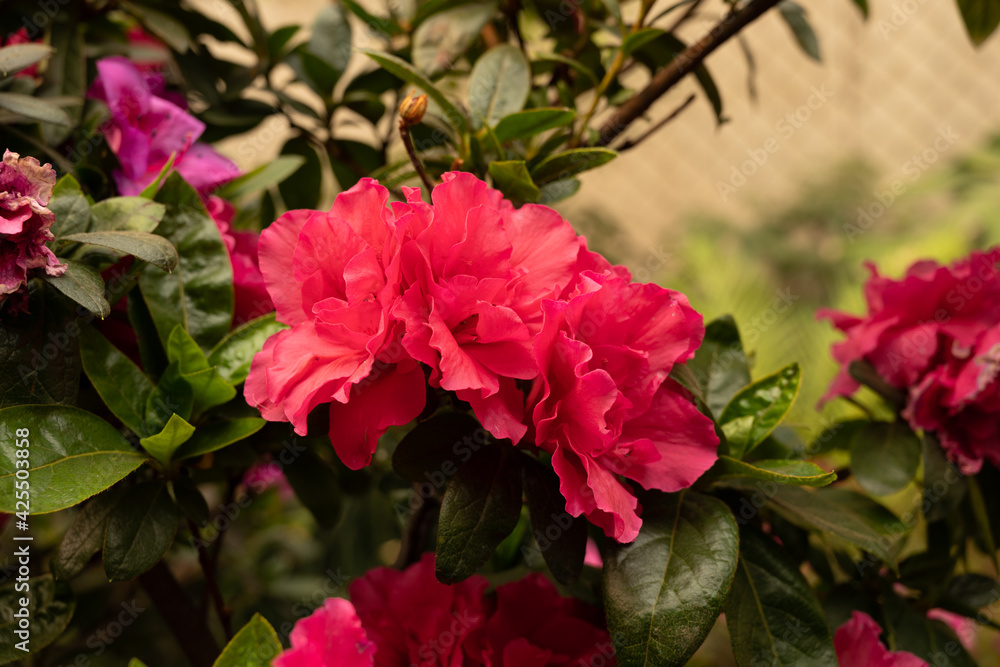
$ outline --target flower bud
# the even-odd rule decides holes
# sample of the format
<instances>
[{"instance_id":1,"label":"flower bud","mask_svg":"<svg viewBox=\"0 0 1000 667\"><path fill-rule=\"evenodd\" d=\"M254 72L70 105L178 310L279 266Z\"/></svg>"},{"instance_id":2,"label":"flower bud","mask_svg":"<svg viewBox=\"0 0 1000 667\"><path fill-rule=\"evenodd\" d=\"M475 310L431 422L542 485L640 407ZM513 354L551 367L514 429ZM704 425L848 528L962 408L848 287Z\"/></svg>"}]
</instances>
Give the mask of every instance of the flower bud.
<instances>
[{"instance_id":1,"label":"flower bud","mask_svg":"<svg viewBox=\"0 0 1000 667\"><path fill-rule=\"evenodd\" d=\"M412 91L399 105L400 123L406 126L413 126L421 122L428 105L428 99L426 94L422 94L416 97Z\"/></svg>"}]
</instances>

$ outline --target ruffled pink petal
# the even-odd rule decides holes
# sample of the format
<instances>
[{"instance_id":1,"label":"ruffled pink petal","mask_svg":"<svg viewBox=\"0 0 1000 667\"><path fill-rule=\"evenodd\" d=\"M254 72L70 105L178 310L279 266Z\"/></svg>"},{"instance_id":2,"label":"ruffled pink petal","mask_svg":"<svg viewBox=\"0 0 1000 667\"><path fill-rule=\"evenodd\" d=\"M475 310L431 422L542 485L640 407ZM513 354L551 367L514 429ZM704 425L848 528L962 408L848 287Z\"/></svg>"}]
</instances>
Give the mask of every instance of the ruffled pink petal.
<instances>
[{"instance_id":1,"label":"ruffled pink petal","mask_svg":"<svg viewBox=\"0 0 1000 667\"><path fill-rule=\"evenodd\" d=\"M273 667L373 667L377 653L376 645L370 641L352 604L342 598L328 598L323 605L309 616L298 621L290 634L291 647L273 660Z\"/></svg>"},{"instance_id":2,"label":"ruffled pink petal","mask_svg":"<svg viewBox=\"0 0 1000 667\"><path fill-rule=\"evenodd\" d=\"M850 620L838 628L834 637L834 643L838 660L841 666L874 667L927 667L928 663L911 653L902 651L890 652L880 640L881 629L871 617L861 611L854 611Z\"/></svg>"},{"instance_id":3,"label":"ruffled pink petal","mask_svg":"<svg viewBox=\"0 0 1000 667\"><path fill-rule=\"evenodd\" d=\"M301 286L293 277L295 269L293 260L302 228L313 215L319 215L317 211L305 210L293 210L282 215L261 233L258 249L259 264L270 296L276 307L278 321L291 326L309 319L309 313L303 309Z\"/></svg>"}]
</instances>

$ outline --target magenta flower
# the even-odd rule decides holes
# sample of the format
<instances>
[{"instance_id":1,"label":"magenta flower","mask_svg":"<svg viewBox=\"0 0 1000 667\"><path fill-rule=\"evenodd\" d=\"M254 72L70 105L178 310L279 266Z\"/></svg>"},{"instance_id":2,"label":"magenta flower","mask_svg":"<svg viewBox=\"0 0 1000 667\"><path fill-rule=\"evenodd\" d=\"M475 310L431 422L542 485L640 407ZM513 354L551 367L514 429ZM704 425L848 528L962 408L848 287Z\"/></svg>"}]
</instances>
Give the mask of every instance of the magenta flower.
<instances>
[{"instance_id":1,"label":"magenta flower","mask_svg":"<svg viewBox=\"0 0 1000 667\"><path fill-rule=\"evenodd\" d=\"M838 628L834 637L834 644L839 664L846 667L927 667L928 663L911 653L903 651L889 651L880 640L881 628L869 615L859 611L854 611L851 619Z\"/></svg>"},{"instance_id":2,"label":"magenta flower","mask_svg":"<svg viewBox=\"0 0 1000 667\"><path fill-rule=\"evenodd\" d=\"M234 293L234 311L233 324L238 325L259 317L274 310L274 306L267 291L259 265L258 256L259 234L251 231L233 231L231 225L235 212L231 203L219 197L211 195L206 202L207 209L217 226L226 245L233 271Z\"/></svg>"},{"instance_id":3,"label":"magenta flower","mask_svg":"<svg viewBox=\"0 0 1000 667\"><path fill-rule=\"evenodd\" d=\"M368 639L352 604L345 599L331 598L325 601L324 605L309 616L298 621L290 634L291 648L277 657L272 663L274 667L318 667L330 665L341 667L372 667L376 648Z\"/></svg>"},{"instance_id":4,"label":"magenta flower","mask_svg":"<svg viewBox=\"0 0 1000 667\"><path fill-rule=\"evenodd\" d=\"M57 176L49 164L42 165L33 157L19 158L19 154L6 150L0 168L0 305L7 304L8 312L27 311L27 281L37 270L51 276L62 276L68 266L61 263L45 244L54 238L50 230L55 215L47 208Z\"/></svg>"}]
</instances>

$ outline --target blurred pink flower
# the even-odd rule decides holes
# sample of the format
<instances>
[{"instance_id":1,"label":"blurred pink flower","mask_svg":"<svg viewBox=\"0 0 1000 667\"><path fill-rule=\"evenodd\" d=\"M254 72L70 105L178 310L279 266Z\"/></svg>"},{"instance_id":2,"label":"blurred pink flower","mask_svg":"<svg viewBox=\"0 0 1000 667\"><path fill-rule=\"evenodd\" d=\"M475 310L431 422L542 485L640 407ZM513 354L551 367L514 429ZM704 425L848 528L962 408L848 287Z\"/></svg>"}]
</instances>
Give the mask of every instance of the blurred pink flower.
<instances>
[{"instance_id":1,"label":"blurred pink flower","mask_svg":"<svg viewBox=\"0 0 1000 667\"><path fill-rule=\"evenodd\" d=\"M977 625L975 620L940 608L933 608L927 611L927 618L941 621L947 625L953 631L967 651L971 651L974 649L977 635Z\"/></svg>"},{"instance_id":2,"label":"blurred pink flower","mask_svg":"<svg viewBox=\"0 0 1000 667\"><path fill-rule=\"evenodd\" d=\"M219 197L213 195L208 197L206 204L208 211L215 222L226 245L233 270L234 286L234 313L233 324L238 325L259 317L274 310L274 306L267 291L259 265L258 256L259 234L251 231L233 231L231 225L235 212L231 203Z\"/></svg>"},{"instance_id":3,"label":"blurred pink flower","mask_svg":"<svg viewBox=\"0 0 1000 667\"><path fill-rule=\"evenodd\" d=\"M928 667L928 663L911 653L903 651L889 651L880 640L881 628L869 615L859 611L854 611L851 619L838 628L834 637L834 644L839 664L843 667Z\"/></svg>"},{"instance_id":4,"label":"blurred pink flower","mask_svg":"<svg viewBox=\"0 0 1000 667\"><path fill-rule=\"evenodd\" d=\"M272 663L274 667L323 667L335 665L339 667L371 667L376 650L375 645L369 641L352 604L346 600L338 598L330 598L311 615L297 622L290 635L291 647L276 658Z\"/></svg>"}]
</instances>

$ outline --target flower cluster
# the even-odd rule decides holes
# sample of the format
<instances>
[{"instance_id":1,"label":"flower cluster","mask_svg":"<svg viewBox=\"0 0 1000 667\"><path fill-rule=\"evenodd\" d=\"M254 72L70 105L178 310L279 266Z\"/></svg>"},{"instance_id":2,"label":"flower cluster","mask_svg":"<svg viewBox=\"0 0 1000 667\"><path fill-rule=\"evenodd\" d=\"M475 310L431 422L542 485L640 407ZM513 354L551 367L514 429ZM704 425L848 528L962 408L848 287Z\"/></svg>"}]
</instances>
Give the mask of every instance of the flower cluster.
<instances>
[{"instance_id":1,"label":"flower cluster","mask_svg":"<svg viewBox=\"0 0 1000 667\"><path fill-rule=\"evenodd\" d=\"M847 340L833 346L833 355L843 366L825 398L852 394L860 385L848 372L851 362L868 361L884 381L907 394L903 415L914 428L935 432L949 456L967 475L978 471L984 460L1000 466L1000 342L1000 247L984 252L973 252L970 256L947 267L927 260L912 265L900 281L880 276L874 266L868 265L872 274L864 289L869 313L864 318L826 309L817 314L847 334Z\"/></svg>"},{"instance_id":2,"label":"flower cluster","mask_svg":"<svg viewBox=\"0 0 1000 667\"><path fill-rule=\"evenodd\" d=\"M42 165L33 157L19 158L19 154L6 150L0 165L0 306L5 306L8 313L26 310L28 294L27 283L32 274L39 270L50 276L61 276L68 267L60 262L45 243L54 238L50 230L55 218L53 213L47 208L57 176L49 164Z\"/></svg>"},{"instance_id":3,"label":"flower cluster","mask_svg":"<svg viewBox=\"0 0 1000 667\"><path fill-rule=\"evenodd\" d=\"M578 600L562 597L540 573L498 587L493 595L484 595L489 583L478 575L451 587L436 581L433 554L425 554L422 559L402 572L380 567L353 582L349 589L353 603L333 597L310 616L298 621L290 636L292 647L274 660L275 667L320 667L328 665L347 667L404 667L412 665L468 665L472 667L544 667L548 665L615 664L610 640L600 610Z\"/></svg>"},{"instance_id":4,"label":"flower cluster","mask_svg":"<svg viewBox=\"0 0 1000 667\"><path fill-rule=\"evenodd\" d=\"M711 421L696 410L688 394L667 376L674 365L689 360L705 335L702 319L679 293L653 285L631 283L628 271L591 252L565 219L550 208L532 204L517 209L498 192L468 173L449 173L432 192L432 204L423 203L418 190L405 189L406 201L388 204L389 191L368 178L338 197L329 212L295 210L284 215L260 235L260 266L279 321L292 327L270 338L255 359L246 386L246 398L270 421L290 421L298 433L306 434L308 414L317 406L329 403L332 442L343 463L356 470L368 464L386 428L411 422L425 407L427 383L468 403L483 426L495 437L550 452L570 514L586 516L618 541L633 541L641 524L638 502L627 478L645 487L673 491L689 486L715 462L718 442Z\"/></svg>"}]
</instances>

